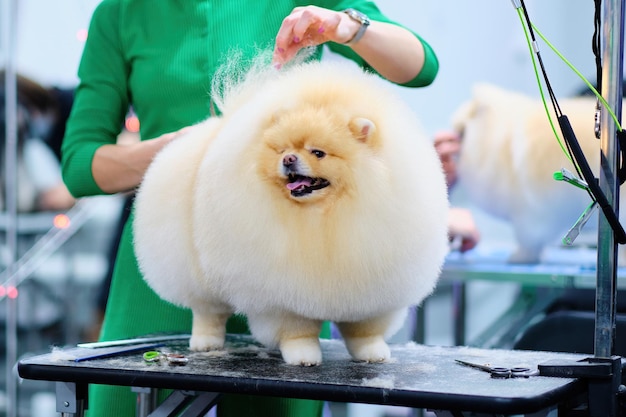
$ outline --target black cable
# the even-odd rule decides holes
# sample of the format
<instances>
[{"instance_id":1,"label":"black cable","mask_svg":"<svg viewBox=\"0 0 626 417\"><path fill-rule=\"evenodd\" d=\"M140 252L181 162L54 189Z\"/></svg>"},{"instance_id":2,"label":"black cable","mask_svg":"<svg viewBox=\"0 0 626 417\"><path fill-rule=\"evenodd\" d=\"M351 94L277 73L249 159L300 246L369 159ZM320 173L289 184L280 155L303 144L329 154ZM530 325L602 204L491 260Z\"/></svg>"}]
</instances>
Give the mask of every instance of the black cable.
<instances>
[{"instance_id":1,"label":"black cable","mask_svg":"<svg viewBox=\"0 0 626 417\"><path fill-rule=\"evenodd\" d=\"M563 115L562 114L561 110L552 87L540 53L536 51L537 60L539 63L546 87L557 118ZM532 42L535 44L536 40L532 24L523 0L521 0L521 6ZM573 163L575 169L579 177L583 177L581 170L578 165L577 160L574 156L569 141L565 140L566 148L570 159ZM587 192L592 200L595 201L594 195L587 188Z\"/></svg>"},{"instance_id":2,"label":"black cable","mask_svg":"<svg viewBox=\"0 0 626 417\"><path fill-rule=\"evenodd\" d=\"M612 206L601 189L595 177L581 148L569 121L567 116L563 115L559 106L540 55L537 50L536 54L553 107L558 119L561 132L566 143L569 154L579 175L584 178L588 185L587 190L593 201L597 202L605 216L615 235L616 241L621 244L626 244L626 232L620 223L618 218ZM594 16L594 25L598 24L594 33L594 53L599 52L599 8L598 6L601 0L594 0L596 4L596 12ZM530 18L523 0L520 1L521 5L532 41L535 42L535 38ZM600 55L596 54L596 64L598 65ZM620 148L620 155L622 162L624 159L622 153ZM601 69L597 72L601 73Z\"/></svg>"},{"instance_id":3,"label":"black cable","mask_svg":"<svg viewBox=\"0 0 626 417\"><path fill-rule=\"evenodd\" d=\"M601 51L601 4L602 0L594 0L595 11L594 12L594 31L592 39L592 50L595 58L596 68L596 90L601 92L602 86L602 74Z\"/></svg>"},{"instance_id":4,"label":"black cable","mask_svg":"<svg viewBox=\"0 0 626 417\"><path fill-rule=\"evenodd\" d=\"M576 159L583 162L580 166L583 176L588 185L588 189L595 199L605 216L616 236L616 240L621 244L626 243L626 233L620 223L618 218L606 196L602 191L592 171L587 162L584 154L576 138L567 116L563 115L558 117L559 125L566 141L571 143L573 153Z\"/></svg>"}]
</instances>

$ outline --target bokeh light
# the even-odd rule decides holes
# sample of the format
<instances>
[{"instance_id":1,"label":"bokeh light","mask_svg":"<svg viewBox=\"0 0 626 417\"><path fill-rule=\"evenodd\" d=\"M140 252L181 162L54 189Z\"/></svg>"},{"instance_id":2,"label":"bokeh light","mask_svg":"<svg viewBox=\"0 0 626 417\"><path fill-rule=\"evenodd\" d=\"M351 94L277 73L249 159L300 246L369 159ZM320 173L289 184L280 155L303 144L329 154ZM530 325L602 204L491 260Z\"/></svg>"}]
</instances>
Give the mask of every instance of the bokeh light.
<instances>
[{"instance_id":1,"label":"bokeh light","mask_svg":"<svg viewBox=\"0 0 626 417\"><path fill-rule=\"evenodd\" d=\"M69 227L71 223L70 219L67 215L63 214L56 214L58 215L54 216L53 223L54 227L58 228L59 229L64 229Z\"/></svg>"},{"instance_id":2,"label":"bokeh light","mask_svg":"<svg viewBox=\"0 0 626 417\"><path fill-rule=\"evenodd\" d=\"M136 115L132 115L128 117L127 117L125 122L125 126L128 131L134 133L135 133L139 132L140 128L140 124L139 120Z\"/></svg>"}]
</instances>

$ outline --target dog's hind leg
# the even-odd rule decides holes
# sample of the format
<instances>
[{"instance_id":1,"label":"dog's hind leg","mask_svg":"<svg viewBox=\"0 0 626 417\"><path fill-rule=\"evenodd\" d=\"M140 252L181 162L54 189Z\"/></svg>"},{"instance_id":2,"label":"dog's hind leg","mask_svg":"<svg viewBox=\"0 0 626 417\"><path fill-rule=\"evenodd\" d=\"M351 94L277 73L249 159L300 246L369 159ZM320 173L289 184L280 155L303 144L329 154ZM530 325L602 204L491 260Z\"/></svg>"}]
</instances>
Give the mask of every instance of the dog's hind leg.
<instances>
[{"instance_id":1,"label":"dog's hind leg","mask_svg":"<svg viewBox=\"0 0 626 417\"><path fill-rule=\"evenodd\" d=\"M321 364L322 360L322 356L319 339L317 334L313 335L308 335L300 337L291 337L285 338L280 341L280 348L281 354L286 363L291 365L310 366L315 366Z\"/></svg>"},{"instance_id":2,"label":"dog's hind leg","mask_svg":"<svg viewBox=\"0 0 626 417\"><path fill-rule=\"evenodd\" d=\"M389 347L385 341L385 337L389 337L400 328L406 316L406 309L402 309L365 320L356 322L346 322L336 323L345 341L346 346L353 359L357 361L374 362L387 362L390 358L390 351Z\"/></svg>"},{"instance_id":3,"label":"dog's hind leg","mask_svg":"<svg viewBox=\"0 0 626 417\"><path fill-rule=\"evenodd\" d=\"M322 322L318 320L308 319L291 313L281 312L283 313L273 312L275 313L256 314L248 315L248 322L253 335L266 346L271 347L278 346L285 362L290 365L309 366L315 366L322 363L322 355L319 338Z\"/></svg>"}]
</instances>

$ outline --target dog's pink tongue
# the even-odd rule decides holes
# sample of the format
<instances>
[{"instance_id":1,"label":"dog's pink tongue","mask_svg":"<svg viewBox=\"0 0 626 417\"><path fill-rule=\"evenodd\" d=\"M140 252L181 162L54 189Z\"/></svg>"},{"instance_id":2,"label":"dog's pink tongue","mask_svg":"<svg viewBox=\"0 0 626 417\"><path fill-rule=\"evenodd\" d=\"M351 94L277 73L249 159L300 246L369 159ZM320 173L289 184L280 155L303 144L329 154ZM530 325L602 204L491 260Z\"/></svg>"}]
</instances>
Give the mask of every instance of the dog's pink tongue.
<instances>
[{"instance_id":1,"label":"dog's pink tongue","mask_svg":"<svg viewBox=\"0 0 626 417\"><path fill-rule=\"evenodd\" d=\"M287 183L287 187L289 190L293 190L297 189L301 187L310 186L311 182L307 179L299 179L299 180L289 183Z\"/></svg>"}]
</instances>

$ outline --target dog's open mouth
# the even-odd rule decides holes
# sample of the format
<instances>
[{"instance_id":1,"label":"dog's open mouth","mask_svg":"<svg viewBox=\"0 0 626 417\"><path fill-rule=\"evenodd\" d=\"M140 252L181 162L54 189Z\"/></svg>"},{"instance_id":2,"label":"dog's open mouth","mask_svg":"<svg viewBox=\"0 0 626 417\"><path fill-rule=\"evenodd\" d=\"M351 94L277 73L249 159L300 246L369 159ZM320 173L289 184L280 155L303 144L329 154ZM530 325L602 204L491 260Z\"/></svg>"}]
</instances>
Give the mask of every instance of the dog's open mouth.
<instances>
[{"instance_id":1,"label":"dog's open mouth","mask_svg":"<svg viewBox=\"0 0 626 417\"><path fill-rule=\"evenodd\" d=\"M313 178L296 174L289 174L288 178L287 187L291 192L291 196L298 197L303 196L311 193L316 190L322 189L330 185L329 181L323 178Z\"/></svg>"}]
</instances>

